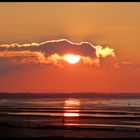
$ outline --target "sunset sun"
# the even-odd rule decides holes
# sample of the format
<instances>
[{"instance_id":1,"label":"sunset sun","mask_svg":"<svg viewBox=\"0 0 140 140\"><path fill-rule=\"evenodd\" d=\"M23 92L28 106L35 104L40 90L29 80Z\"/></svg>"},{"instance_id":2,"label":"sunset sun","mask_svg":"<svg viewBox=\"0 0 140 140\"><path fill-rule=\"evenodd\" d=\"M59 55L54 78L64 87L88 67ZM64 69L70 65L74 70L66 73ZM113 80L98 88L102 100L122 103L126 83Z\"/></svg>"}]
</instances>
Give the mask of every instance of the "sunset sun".
<instances>
[{"instance_id":1,"label":"sunset sun","mask_svg":"<svg viewBox=\"0 0 140 140\"><path fill-rule=\"evenodd\" d=\"M78 55L71 54L68 54L64 55L64 60L69 63L72 64L78 63L79 62L81 57Z\"/></svg>"}]
</instances>

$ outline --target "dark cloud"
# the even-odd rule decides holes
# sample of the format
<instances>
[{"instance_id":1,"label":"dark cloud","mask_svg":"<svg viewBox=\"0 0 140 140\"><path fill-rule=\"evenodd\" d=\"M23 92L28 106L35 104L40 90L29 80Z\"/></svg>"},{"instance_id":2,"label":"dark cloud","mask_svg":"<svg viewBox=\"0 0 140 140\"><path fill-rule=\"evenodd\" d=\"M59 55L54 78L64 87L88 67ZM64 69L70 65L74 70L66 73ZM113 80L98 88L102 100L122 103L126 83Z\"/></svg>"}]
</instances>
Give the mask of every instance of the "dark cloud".
<instances>
[{"instance_id":1,"label":"dark cloud","mask_svg":"<svg viewBox=\"0 0 140 140\"><path fill-rule=\"evenodd\" d=\"M96 54L96 50L91 44L87 42L77 43L73 43L65 39L63 39L61 40L48 41L41 43L24 44L23 45L13 44L9 45L9 46L5 44L5 45L2 46L4 47L0 47L0 51L29 51L33 52L37 51L37 52L39 51L43 53L45 53L45 57L47 57L51 55L56 53L60 55L63 55L67 53L73 53L81 55L86 56L94 57Z\"/></svg>"},{"instance_id":2,"label":"dark cloud","mask_svg":"<svg viewBox=\"0 0 140 140\"><path fill-rule=\"evenodd\" d=\"M58 66L62 66L65 59L64 60L64 55L67 54L74 53L72 54L80 55L82 63L83 64L93 65L97 65L99 64L101 59L103 59L109 55L114 57L115 56L114 49L108 48L110 47L95 46L88 42L74 43L66 39L62 39L58 40L54 40L48 41L41 43L21 44L23 45L17 44L1 44L0 47L0 62L1 74L6 72L7 71L4 70L8 68L7 73L9 71L13 71L11 70L12 68L14 69L19 65L26 65L30 63L31 64L48 64L46 65L53 64ZM13 66L14 64L15 66L15 67Z\"/></svg>"}]
</instances>

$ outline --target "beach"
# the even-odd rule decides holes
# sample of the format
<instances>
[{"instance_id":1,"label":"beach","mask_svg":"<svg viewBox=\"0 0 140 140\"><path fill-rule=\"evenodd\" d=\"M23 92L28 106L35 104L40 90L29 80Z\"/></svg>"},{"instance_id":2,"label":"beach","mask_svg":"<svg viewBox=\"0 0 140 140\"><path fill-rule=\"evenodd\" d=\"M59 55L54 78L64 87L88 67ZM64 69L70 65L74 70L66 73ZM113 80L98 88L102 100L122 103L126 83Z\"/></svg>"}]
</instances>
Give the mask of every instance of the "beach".
<instances>
[{"instance_id":1,"label":"beach","mask_svg":"<svg viewBox=\"0 0 140 140\"><path fill-rule=\"evenodd\" d=\"M79 138L122 138L120 137L127 138L140 138L140 99L136 98L137 99L127 98L119 98L115 99L111 97L109 98L77 98L54 98L50 97L38 98L25 98L1 98L0 107L0 137L3 138L11 137L12 138L43 138L48 137Z\"/></svg>"},{"instance_id":2,"label":"beach","mask_svg":"<svg viewBox=\"0 0 140 140\"><path fill-rule=\"evenodd\" d=\"M89 129L85 130L79 129L59 129L39 128L30 128L12 127L0 127L0 138L45 138L50 137L73 138L140 138L140 131L131 131L113 130L103 130Z\"/></svg>"}]
</instances>

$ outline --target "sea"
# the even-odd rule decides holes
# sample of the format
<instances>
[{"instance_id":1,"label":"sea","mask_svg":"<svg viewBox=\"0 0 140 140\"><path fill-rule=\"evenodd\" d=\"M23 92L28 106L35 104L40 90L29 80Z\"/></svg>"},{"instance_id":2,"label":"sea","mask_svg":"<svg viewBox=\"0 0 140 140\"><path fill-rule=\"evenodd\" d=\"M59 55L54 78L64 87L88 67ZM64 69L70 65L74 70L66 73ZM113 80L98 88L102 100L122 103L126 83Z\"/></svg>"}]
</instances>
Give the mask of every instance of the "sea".
<instances>
[{"instance_id":1,"label":"sea","mask_svg":"<svg viewBox=\"0 0 140 140\"><path fill-rule=\"evenodd\" d=\"M130 93L132 94L120 94L122 93L117 94L107 93L108 94L96 93L55 93L43 94L39 93L35 94L27 93L17 93L13 94L9 93L0 93L0 126L20 127L29 128L38 128L61 129L89 129L109 130L140 131L140 94Z\"/></svg>"}]
</instances>

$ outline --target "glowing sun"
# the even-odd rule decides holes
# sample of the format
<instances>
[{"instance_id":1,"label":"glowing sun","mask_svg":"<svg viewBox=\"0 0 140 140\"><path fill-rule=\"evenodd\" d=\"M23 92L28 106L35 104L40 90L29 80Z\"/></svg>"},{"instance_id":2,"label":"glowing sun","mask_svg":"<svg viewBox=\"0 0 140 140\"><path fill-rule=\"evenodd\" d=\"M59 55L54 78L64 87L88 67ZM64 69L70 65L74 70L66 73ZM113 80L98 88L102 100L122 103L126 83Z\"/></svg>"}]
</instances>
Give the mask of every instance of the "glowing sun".
<instances>
[{"instance_id":1,"label":"glowing sun","mask_svg":"<svg viewBox=\"0 0 140 140\"><path fill-rule=\"evenodd\" d=\"M67 54L65 55L64 56L64 60L71 64L74 64L79 62L81 57L78 55L71 54Z\"/></svg>"}]
</instances>

